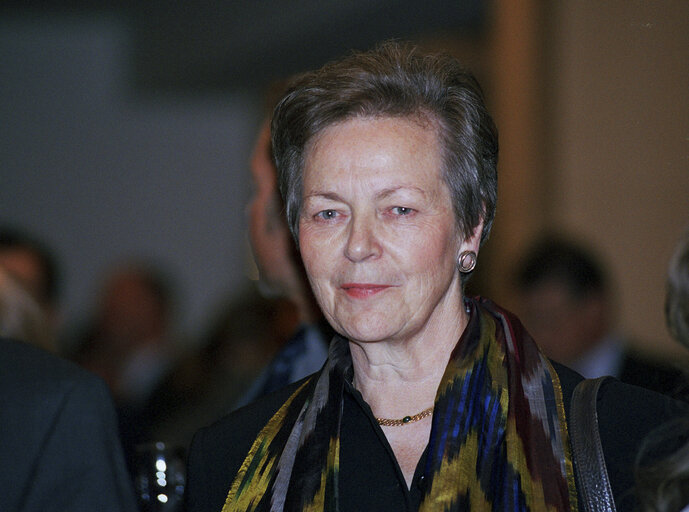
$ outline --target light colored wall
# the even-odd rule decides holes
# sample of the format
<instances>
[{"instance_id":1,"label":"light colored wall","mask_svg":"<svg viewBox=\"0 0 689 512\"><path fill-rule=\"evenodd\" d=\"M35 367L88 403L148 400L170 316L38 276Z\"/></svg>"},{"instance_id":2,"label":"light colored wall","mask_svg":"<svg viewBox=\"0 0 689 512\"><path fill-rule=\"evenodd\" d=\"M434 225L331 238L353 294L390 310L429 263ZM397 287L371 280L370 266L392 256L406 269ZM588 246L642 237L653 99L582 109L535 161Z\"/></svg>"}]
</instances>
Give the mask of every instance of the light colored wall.
<instances>
[{"instance_id":1,"label":"light colored wall","mask_svg":"<svg viewBox=\"0 0 689 512\"><path fill-rule=\"evenodd\" d=\"M593 242L611 266L619 288L620 300L619 320L621 328L643 342L639 347L646 351L679 352L665 331L663 313L664 281L669 257L683 229L689 226L689 3L684 0L662 1L639 1L617 0L606 2L590 0L558 2L548 31L552 34L550 69L546 72L552 76L552 110L548 118L552 129L553 223Z\"/></svg>"}]
</instances>

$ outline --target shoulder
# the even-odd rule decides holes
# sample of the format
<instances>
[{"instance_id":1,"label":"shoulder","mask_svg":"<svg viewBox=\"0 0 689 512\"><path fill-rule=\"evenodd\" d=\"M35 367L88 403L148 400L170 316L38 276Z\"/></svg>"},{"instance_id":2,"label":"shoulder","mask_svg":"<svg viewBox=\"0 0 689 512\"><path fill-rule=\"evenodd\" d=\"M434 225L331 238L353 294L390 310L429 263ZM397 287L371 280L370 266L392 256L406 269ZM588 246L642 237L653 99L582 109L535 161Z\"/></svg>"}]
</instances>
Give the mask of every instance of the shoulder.
<instances>
[{"instance_id":1,"label":"shoulder","mask_svg":"<svg viewBox=\"0 0 689 512\"><path fill-rule=\"evenodd\" d=\"M634 492L635 483L634 478L637 458L644 444L653 434L659 428L689 414L689 410L686 404L672 399L664 395L639 387L623 383L615 379L607 379L600 388L597 404L598 419L602 446L614 496L619 510L632 510L636 507Z\"/></svg>"},{"instance_id":2,"label":"shoulder","mask_svg":"<svg viewBox=\"0 0 689 512\"><path fill-rule=\"evenodd\" d=\"M27 343L0 338L0 394L3 404L12 404L12 408L41 406L45 414L54 406L64 403L66 397L83 401L84 403L97 402L109 396L105 383L99 378L75 364Z\"/></svg>"},{"instance_id":3,"label":"shoulder","mask_svg":"<svg viewBox=\"0 0 689 512\"><path fill-rule=\"evenodd\" d=\"M550 361L558 376L562 390L565 409L568 412L570 408L571 400L572 395L577 384L585 378L575 371L561 364L554 361Z\"/></svg>"},{"instance_id":4,"label":"shoulder","mask_svg":"<svg viewBox=\"0 0 689 512\"><path fill-rule=\"evenodd\" d=\"M636 454L640 445L649 433L667 423L689 414L689 407L684 403L647 389L621 382L616 379L607 379L601 386L598 397L597 408L599 425L606 458L623 460L627 463L632 464L629 454Z\"/></svg>"},{"instance_id":5,"label":"shoulder","mask_svg":"<svg viewBox=\"0 0 689 512\"><path fill-rule=\"evenodd\" d=\"M104 510L128 510L135 503L119 442L115 413L107 387L101 379L74 364L28 344L0 338L0 427L4 441L0 446L0 464L13 468L12 472L0 475L0 487L7 502L23 509L42 510L48 502L61 503L71 510L90 510L95 503L101 503Z\"/></svg>"},{"instance_id":6,"label":"shoulder","mask_svg":"<svg viewBox=\"0 0 689 512\"><path fill-rule=\"evenodd\" d=\"M634 475L637 456L645 442L654 431L664 425L689 414L689 407L684 403L647 389L624 383L614 378L607 378L602 384L598 392L596 407L600 437L607 470L618 510L633 510L635 506L634 487ZM560 378L568 424L570 420L571 397L575 386L584 379L575 372L555 363L553 365Z\"/></svg>"},{"instance_id":7,"label":"shoulder","mask_svg":"<svg viewBox=\"0 0 689 512\"><path fill-rule=\"evenodd\" d=\"M0 337L0 378L6 379L33 380L37 378L41 380L76 380L97 378L77 365L58 356L28 343Z\"/></svg>"},{"instance_id":8,"label":"shoulder","mask_svg":"<svg viewBox=\"0 0 689 512\"><path fill-rule=\"evenodd\" d=\"M8 449L23 446L22 454L27 463L32 453L36 458L45 454L38 449L49 439L60 439L66 443L72 442L85 446L89 443L93 444L98 436L107 435L114 442L117 438L117 425L114 408L107 386L101 379L76 365L53 354L25 343L0 338L0 422Z\"/></svg>"},{"instance_id":9,"label":"shoulder","mask_svg":"<svg viewBox=\"0 0 689 512\"><path fill-rule=\"evenodd\" d=\"M687 399L687 383L681 368L671 366L671 364L653 360L630 351L626 351L623 356L619 373L619 379L624 382L642 387L677 398Z\"/></svg>"},{"instance_id":10,"label":"shoulder","mask_svg":"<svg viewBox=\"0 0 689 512\"><path fill-rule=\"evenodd\" d=\"M689 407L684 403L651 390L623 382L612 377L605 380L601 386L597 398L597 409L601 428L625 422L632 417L640 422L626 427L636 427L640 430L647 430L667 420L689 412ZM567 412L571 403L571 397L575 388L584 378L576 372L556 362L551 362L559 378Z\"/></svg>"},{"instance_id":11,"label":"shoulder","mask_svg":"<svg viewBox=\"0 0 689 512\"><path fill-rule=\"evenodd\" d=\"M98 419L98 423L114 421L114 411L109 391L102 379L71 362L27 343L0 338L0 418L5 425L19 425L23 422L33 425L33 433L36 434L52 425L46 420L60 416L61 424L81 422L84 418ZM18 427L17 435L28 435L30 431ZM72 415L72 411L77 411L78 415Z\"/></svg>"},{"instance_id":12,"label":"shoulder","mask_svg":"<svg viewBox=\"0 0 689 512\"><path fill-rule=\"evenodd\" d=\"M209 426L201 429L195 434L191 450L204 452L208 449L213 452L221 448L218 444L232 439L231 449L245 455L248 450L244 450L239 446L247 444L250 446L258 433L303 381L298 382L280 389L230 413Z\"/></svg>"},{"instance_id":13,"label":"shoulder","mask_svg":"<svg viewBox=\"0 0 689 512\"><path fill-rule=\"evenodd\" d=\"M260 431L287 400L310 376L295 383L280 389L261 398L256 401L233 412L209 426L198 431L192 441L188 461L188 470L187 489L185 496L188 511L216 511L221 509L232 481Z\"/></svg>"},{"instance_id":14,"label":"shoulder","mask_svg":"<svg viewBox=\"0 0 689 512\"><path fill-rule=\"evenodd\" d=\"M616 467L625 470L632 469L638 448L652 431L679 418L689 415L689 406L683 402L671 398L659 393L640 387L624 383L614 378L605 379L601 386L597 399L597 409L600 435L609 471Z\"/></svg>"}]
</instances>

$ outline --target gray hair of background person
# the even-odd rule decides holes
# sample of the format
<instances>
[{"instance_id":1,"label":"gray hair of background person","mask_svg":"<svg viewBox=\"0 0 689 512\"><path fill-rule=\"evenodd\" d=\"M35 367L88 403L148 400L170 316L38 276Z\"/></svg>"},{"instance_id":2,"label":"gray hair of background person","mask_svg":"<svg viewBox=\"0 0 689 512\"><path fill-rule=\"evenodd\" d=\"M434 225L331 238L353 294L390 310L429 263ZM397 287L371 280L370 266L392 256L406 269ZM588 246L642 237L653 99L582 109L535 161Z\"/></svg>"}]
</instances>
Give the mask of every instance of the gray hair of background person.
<instances>
[{"instance_id":1,"label":"gray hair of background person","mask_svg":"<svg viewBox=\"0 0 689 512\"><path fill-rule=\"evenodd\" d=\"M28 291L0 265L0 337L10 338L32 344L51 351L55 351L55 343L43 310Z\"/></svg>"},{"instance_id":2,"label":"gray hair of background person","mask_svg":"<svg viewBox=\"0 0 689 512\"><path fill-rule=\"evenodd\" d=\"M689 230L686 230L671 259L668 271L665 309L666 321L669 331L676 340L689 348Z\"/></svg>"},{"instance_id":3,"label":"gray hair of background person","mask_svg":"<svg viewBox=\"0 0 689 512\"><path fill-rule=\"evenodd\" d=\"M482 243L488 238L493 221L497 196L497 167L498 145L497 130L485 106L483 92L473 75L464 69L450 55L422 54L409 44L385 42L369 53L356 53L327 65L319 70L302 74L292 81L285 96L275 108L272 124L272 145L289 226L297 242L305 156L310 146L325 128L356 117L382 117L411 118L422 124L435 127L442 147L444 164L443 177L452 195L457 223L463 238L470 236L483 219Z\"/></svg>"}]
</instances>

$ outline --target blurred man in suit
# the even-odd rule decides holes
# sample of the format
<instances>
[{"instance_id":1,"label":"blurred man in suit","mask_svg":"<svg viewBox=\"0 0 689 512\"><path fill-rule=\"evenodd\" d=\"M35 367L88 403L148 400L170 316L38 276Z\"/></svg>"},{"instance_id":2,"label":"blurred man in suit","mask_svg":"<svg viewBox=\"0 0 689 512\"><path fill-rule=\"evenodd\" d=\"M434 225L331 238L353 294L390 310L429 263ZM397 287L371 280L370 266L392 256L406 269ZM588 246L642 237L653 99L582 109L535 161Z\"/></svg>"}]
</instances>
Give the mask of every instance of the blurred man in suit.
<instances>
[{"instance_id":1,"label":"blurred man in suit","mask_svg":"<svg viewBox=\"0 0 689 512\"><path fill-rule=\"evenodd\" d=\"M113 404L104 382L76 366L44 350L54 350L53 331L49 328L45 306L45 274L41 256L25 238L9 235L4 230L0 235L0 466L0 508L3 512L56 511L130 511L136 508L130 477L125 468Z\"/></svg>"},{"instance_id":2,"label":"blurred man in suit","mask_svg":"<svg viewBox=\"0 0 689 512\"><path fill-rule=\"evenodd\" d=\"M121 449L113 406L105 384L101 380L75 365L27 343L0 338L0 432L2 436L0 452L0 508L5 512L53 511L58 512L96 511L129 512L137 508Z\"/></svg>"},{"instance_id":3,"label":"blurred man in suit","mask_svg":"<svg viewBox=\"0 0 689 512\"><path fill-rule=\"evenodd\" d=\"M516 277L521 306L520 317L538 344L550 358L568 366L588 378L609 375L617 377L624 382L680 397L683 380L680 371L648 360L630 350L626 340L613 330L614 307L611 286L603 266L590 251L576 243L561 236L547 235L538 240L526 253L517 269Z\"/></svg>"}]
</instances>

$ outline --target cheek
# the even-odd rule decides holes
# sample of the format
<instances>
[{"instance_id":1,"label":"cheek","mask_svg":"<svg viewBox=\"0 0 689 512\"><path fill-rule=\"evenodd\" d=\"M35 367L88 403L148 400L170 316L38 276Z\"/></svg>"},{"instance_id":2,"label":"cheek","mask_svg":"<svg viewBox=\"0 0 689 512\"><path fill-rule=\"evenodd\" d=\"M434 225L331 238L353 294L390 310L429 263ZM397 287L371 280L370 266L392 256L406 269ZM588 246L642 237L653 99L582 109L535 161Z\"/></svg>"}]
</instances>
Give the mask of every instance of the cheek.
<instances>
[{"instance_id":1,"label":"cheek","mask_svg":"<svg viewBox=\"0 0 689 512\"><path fill-rule=\"evenodd\" d=\"M249 231L251 236L254 237L256 236L256 232L259 227L259 213L256 199L253 199L248 206L248 217Z\"/></svg>"},{"instance_id":2,"label":"cheek","mask_svg":"<svg viewBox=\"0 0 689 512\"><path fill-rule=\"evenodd\" d=\"M327 255L322 253L305 237L300 236L300 251L303 264L311 289L316 300L325 313L332 309L332 290L329 284L332 274L336 270L330 268L326 263L332 259Z\"/></svg>"},{"instance_id":3,"label":"cheek","mask_svg":"<svg viewBox=\"0 0 689 512\"><path fill-rule=\"evenodd\" d=\"M410 246L410 253L408 256L411 261L420 268L422 273L430 275L444 274L455 271L459 247L458 237L447 231L442 232L436 232L434 236L427 236Z\"/></svg>"},{"instance_id":4,"label":"cheek","mask_svg":"<svg viewBox=\"0 0 689 512\"><path fill-rule=\"evenodd\" d=\"M299 237L299 246L301 258L308 277L311 280L320 276L324 273L323 263L330 259L328 255L323 253L323 245L317 238L312 236L308 228L300 226Z\"/></svg>"},{"instance_id":5,"label":"cheek","mask_svg":"<svg viewBox=\"0 0 689 512\"><path fill-rule=\"evenodd\" d=\"M261 229L263 224L265 224L266 210L266 197L257 190L251 198L248 204L247 209L249 217L249 224L251 229L256 230Z\"/></svg>"},{"instance_id":6,"label":"cheek","mask_svg":"<svg viewBox=\"0 0 689 512\"><path fill-rule=\"evenodd\" d=\"M300 251L304 262L316 265L326 264L338 256L338 251L342 252L341 241L338 236L341 230L335 229L324 229L319 226L315 226L311 223L302 221L299 224L299 232L298 234Z\"/></svg>"}]
</instances>

